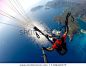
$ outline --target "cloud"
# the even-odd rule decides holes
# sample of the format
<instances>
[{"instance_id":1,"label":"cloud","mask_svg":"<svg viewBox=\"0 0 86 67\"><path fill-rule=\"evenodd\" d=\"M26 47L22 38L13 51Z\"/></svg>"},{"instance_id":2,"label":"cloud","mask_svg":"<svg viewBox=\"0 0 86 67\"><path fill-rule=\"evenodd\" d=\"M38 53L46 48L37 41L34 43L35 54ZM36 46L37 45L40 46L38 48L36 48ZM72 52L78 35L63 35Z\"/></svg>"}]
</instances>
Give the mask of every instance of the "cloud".
<instances>
[{"instance_id":1,"label":"cloud","mask_svg":"<svg viewBox=\"0 0 86 67\"><path fill-rule=\"evenodd\" d=\"M1 44L4 45L4 42Z\"/></svg>"}]
</instances>

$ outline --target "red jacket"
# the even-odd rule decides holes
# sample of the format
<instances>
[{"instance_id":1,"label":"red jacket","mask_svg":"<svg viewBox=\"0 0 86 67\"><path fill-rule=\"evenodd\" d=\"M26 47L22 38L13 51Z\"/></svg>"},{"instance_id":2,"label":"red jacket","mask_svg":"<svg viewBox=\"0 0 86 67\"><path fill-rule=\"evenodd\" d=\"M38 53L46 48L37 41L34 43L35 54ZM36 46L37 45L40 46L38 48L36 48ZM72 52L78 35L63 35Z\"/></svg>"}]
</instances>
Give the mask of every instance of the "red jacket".
<instances>
[{"instance_id":1,"label":"red jacket","mask_svg":"<svg viewBox=\"0 0 86 67\"><path fill-rule=\"evenodd\" d=\"M56 41L60 46L62 44L62 40L56 40ZM53 49L58 48L56 45L56 44L55 42L52 48ZM64 42L65 44L66 36L65 35L61 36L64 38Z\"/></svg>"}]
</instances>

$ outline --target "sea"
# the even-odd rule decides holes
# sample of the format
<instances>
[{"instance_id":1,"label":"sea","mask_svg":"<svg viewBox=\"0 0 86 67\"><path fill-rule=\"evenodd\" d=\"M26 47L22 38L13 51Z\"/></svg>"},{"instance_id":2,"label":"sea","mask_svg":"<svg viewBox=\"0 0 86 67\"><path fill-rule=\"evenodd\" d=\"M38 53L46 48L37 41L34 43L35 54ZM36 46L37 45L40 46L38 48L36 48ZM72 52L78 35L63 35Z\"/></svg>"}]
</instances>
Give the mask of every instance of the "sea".
<instances>
[{"instance_id":1,"label":"sea","mask_svg":"<svg viewBox=\"0 0 86 67\"><path fill-rule=\"evenodd\" d=\"M0 36L0 43L3 45L0 45L0 63L44 63L44 61L43 57L40 56L42 56L42 52L41 48L43 45L41 46L40 44L32 43L35 42L25 35L20 35L20 30L23 28L16 28L11 26L7 26L6 24L5 29L4 27L0 34L1 38ZM67 47L68 52L63 56L59 55L56 51L55 49L53 52L51 52L45 51L49 63L86 63L86 34L85 34L81 32L80 32L83 36L82 38L79 34L75 34L73 39L70 43L69 41L69 37L67 35L66 39ZM45 7L42 8L37 10L33 12L31 12L28 8L28 14L31 20L41 22L45 24L46 24L47 27L52 30L54 29L58 30L64 25L58 25L58 23L54 21L54 17L57 16L61 15L64 12L62 11L66 9L69 7L63 7L55 8L45 9ZM82 29L86 30L86 22L85 22L79 18L75 18L79 23L79 27L80 31ZM50 44L49 42L48 44ZM46 45L45 47L47 47Z\"/></svg>"}]
</instances>

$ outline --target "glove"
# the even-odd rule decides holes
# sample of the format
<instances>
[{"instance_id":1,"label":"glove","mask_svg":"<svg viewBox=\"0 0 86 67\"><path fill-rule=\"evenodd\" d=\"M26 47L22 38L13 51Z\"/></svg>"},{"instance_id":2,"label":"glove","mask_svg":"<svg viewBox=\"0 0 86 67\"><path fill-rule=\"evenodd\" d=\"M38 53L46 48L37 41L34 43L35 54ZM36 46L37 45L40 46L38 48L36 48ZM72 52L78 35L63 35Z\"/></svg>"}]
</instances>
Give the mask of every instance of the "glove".
<instances>
[{"instance_id":1,"label":"glove","mask_svg":"<svg viewBox=\"0 0 86 67\"><path fill-rule=\"evenodd\" d=\"M45 47L41 47L45 50L47 49Z\"/></svg>"}]
</instances>

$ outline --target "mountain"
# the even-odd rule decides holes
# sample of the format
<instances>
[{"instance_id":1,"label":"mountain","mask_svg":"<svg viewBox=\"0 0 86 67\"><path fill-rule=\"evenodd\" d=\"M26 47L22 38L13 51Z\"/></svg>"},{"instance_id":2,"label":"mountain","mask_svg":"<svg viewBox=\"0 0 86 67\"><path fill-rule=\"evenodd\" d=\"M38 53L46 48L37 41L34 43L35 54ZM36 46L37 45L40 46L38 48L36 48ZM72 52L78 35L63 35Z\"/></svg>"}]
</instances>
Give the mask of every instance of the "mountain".
<instances>
[{"instance_id":1,"label":"mountain","mask_svg":"<svg viewBox=\"0 0 86 67\"><path fill-rule=\"evenodd\" d=\"M46 6L51 7L57 7L68 6L69 3L67 1L63 0L64 1L60 0L52 0L54 1L49 1L46 5Z\"/></svg>"},{"instance_id":2,"label":"mountain","mask_svg":"<svg viewBox=\"0 0 86 67\"><path fill-rule=\"evenodd\" d=\"M82 3L86 2L86 0L70 0L72 1L68 0L52 0L54 1L49 1L46 5L46 6L51 7L61 7L66 6L70 6L70 4L73 5L76 3Z\"/></svg>"},{"instance_id":3,"label":"mountain","mask_svg":"<svg viewBox=\"0 0 86 67\"><path fill-rule=\"evenodd\" d=\"M76 4L72 7L71 8L71 12L74 17L76 17L80 18L86 22L86 2L82 3Z\"/></svg>"},{"instance_id":4,"label":"mountain","mask_svg":"<svg viewBox=\"0 0 86 67\"><path fill-rule=\"evenodd\" d=\"M66 6L71 6L71 8L69 7L68 9L64 10L62 14L59 16L55 16L54 20L59 24L65 25L65 22L64 24L68 10L70 9L71 13L73 17L78 17L85 21L86 23L86 0L71 0L71 2L70 4L68 0L54 0L49 2L45 5L49 7L50 7L54 8L52 7L56 8ZM79 30L79 24L78 20L77 22L75 18L74 22L71 22L71 18L70 17L68 21L70 22L68 23L69 29L69 33L68 34L70 38L70 42L72 40L75 34L80 34L82 36Z\"/></svg>"},{"instance_id":5,"label":"mountain","mask_svg":"<svg viewBox=\"0 0 86 67\"><path fill-rule=\"evenodd\" d=\"M71 12L72 16L76 18L76 17L80 18L84 21L86 22L86 2L84 0L84 3L78 3L74 4L71 8ZM71 17L69 20L69 27L70 29L68 34L70 38L70 42L73 38L74 34L80 34L81 36L79 29L79 22L76 21L76 20L73 22L71 22ZM55 16L55 19L54 20L60 24L63 24L63 26L66 18L67 12L67 11L69 8L65 10L64 11L60 16Z\"/></svg>"}]
</instances>

